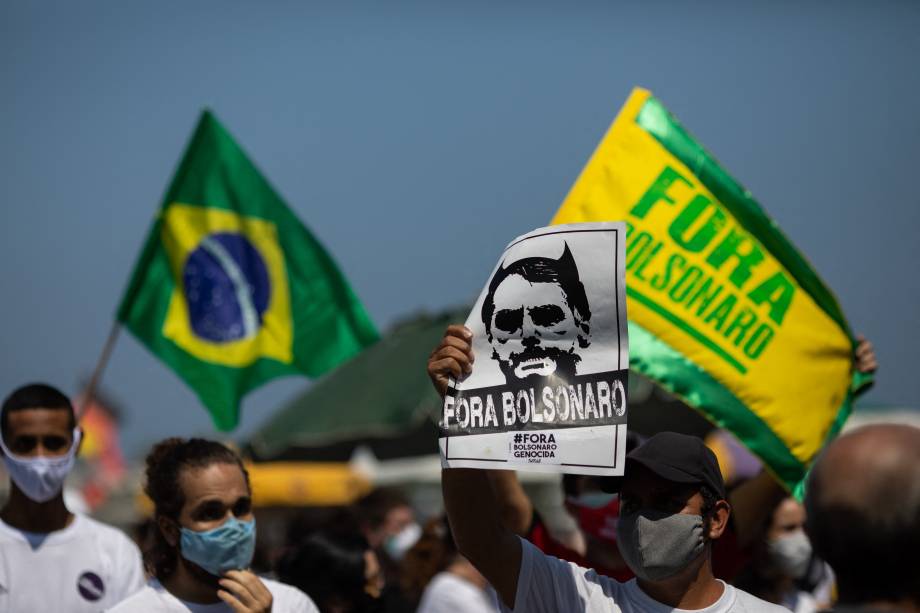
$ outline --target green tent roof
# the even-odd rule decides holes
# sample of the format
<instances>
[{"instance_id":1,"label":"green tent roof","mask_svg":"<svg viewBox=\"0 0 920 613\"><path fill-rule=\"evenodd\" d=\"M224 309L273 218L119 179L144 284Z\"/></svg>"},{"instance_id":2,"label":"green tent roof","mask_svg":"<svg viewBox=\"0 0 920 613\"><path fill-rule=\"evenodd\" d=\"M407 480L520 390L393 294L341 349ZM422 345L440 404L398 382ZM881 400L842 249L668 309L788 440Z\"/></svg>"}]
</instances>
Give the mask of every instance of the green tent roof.
<instances>
[{"instance_id":1,"label":"green tent roof","mask_svg":"<svg viewBox=\"0 0 920 613\"><path fill-rule=\"evenodd\" d=\"M380 341L314 384L301 395L285 406L248 440L247 452L256 460L347 460L356 444L370 444L379 457L398 457L421 453L437 453L435 422L440 412L441 402L430 383L426 373L427 358L440 341L447 324L464 322L471 308L464 306L435 315L422 314L394 325ZM648 435L664 429L704 436L713 426L698 413L661 390L656 390L650 381L630 371L629 394L629 429Z\"/></svg>"},{"instance_id":2,"label":"green tent roof","mask_svg":"<svg viewBox=\"0 0 920 613\"><path fill-rule=\"evenodd\" d=\"M284 407L249 439L248 445L253 455L260 458L272 458L283 454L292 448L322 445L345 439L380 436L395 436L409 431L439 411L441 403L426 374L426 364L430 353L439 342L447 325L465 321L470 307L461 307L434 316L421 315L397 324L378 342L313 385L308 390Z\"/></svg>"}]
</instances>

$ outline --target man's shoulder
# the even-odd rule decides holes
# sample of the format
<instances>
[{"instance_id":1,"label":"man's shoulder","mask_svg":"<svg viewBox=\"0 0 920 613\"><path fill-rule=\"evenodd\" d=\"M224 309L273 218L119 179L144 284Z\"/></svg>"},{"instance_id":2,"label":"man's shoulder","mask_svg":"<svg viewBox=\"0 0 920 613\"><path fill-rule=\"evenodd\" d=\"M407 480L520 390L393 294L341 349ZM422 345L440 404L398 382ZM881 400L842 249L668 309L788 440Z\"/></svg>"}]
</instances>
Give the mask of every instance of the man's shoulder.
<instances>
[{"instance_id":1,"label":"man's shoulder","mask_svg":"<svg viewBox=\"0 0 920 613\"><path fill-rule=\"evenodd\" d=\"M616 611L620 610L619 603L631 589L637 589L629 583L621 583L612 578L599 574L593 569L582 567L573 562L565 561L542 552L530 542L522 540L522 559L519 577L517 597L528 606L536 609L537 603L548 598L554 600L559 610Z\"/></svg>"},{"instance_id":2,"label":"man's shoulder","mask_svg":"<svg viewBox=\"0 0 920 613\"><path fill-rule=\"evenodd\" d=\"M20 541L24 540L20 532L0 519L0 542Z\"/></svg>"},{"instance_id":3,"label":"man's shoulder","mask_svg":"<svg viewBox=\"0 0 920 613\"><path fill-rule=\"evenodd\" d=\"M433 577L424 591L422 598L422 603L435 604L446 604L458 602L464 603L476 599L483 590L454 574L446 571L442 571Z\"/></svg>"},{"instance_id":4,"label":"man's shoulder","mask_svg":"<svg viewBox=\"0 0 920 613\"><path fill-rule=\"evenodd\" d=\"M759 598L743 590L737 588L733 588L736 593L734 605L729 610L733 612L768 613L789 613L789 610L781 606Z\"/></svg>"},{"instance_id":5,"label":"man's shoulder","mask_svg":"<svg viewBox=\"0 0 920 613\"><path fill-rule=\"evenodd\" d=\"M582 576L594 582L603 583L610 590L619 591L627 588L627 583L622 583L613 578L599 573L594 569L582 566L575 562L563 559L555 555L543 551L533 543L525 539L521 538L523 558L527 558L527 562L531 565L539 563L545 565L552 575L563 575Z\"/></svg>"},{"instance_id":6,"label":"man's shoulder","mask_svg":"<svg viewBox=\"0 0 920 613\"><path fill-rule=\"evenodd\" d=\"M84 515L77 515L75 521L79 522L79 530L81 534L88 535L92 537L96 540L103 546L107 546L133 549L138 550L137 545L121 530L115 527Z\"/></svg>"},{"instance_id":7,"label":"man's shoulder","mask_svg":"<svg viewBox=\"0 0 920 613\"><path fill-rule=\"evenodd\" d=\"M74 521L78 523L79 528L84 531L115 537L115 535L121 536L125 536L121 530L111 525L95 519L88 515L78 513L74 515Z\"/></svg>"},{"instance_id":8,"label":"man's shoulder","mask_svg":"<svg viewBox=\"0 0 920 613\"><path fill-rule=\"evenodd\" d=\"M0 520L0 542L15 542L28 543L33 540L40 544L52 547L69 545L76 540L89 540L97 546L97 550L117 550L121 551L130 550L140 553L136 544L121 530L82 514L75 514L71 523L62 529L47 533L32 533L20 530L11 526Z\"/></svg>"}]
</instances>

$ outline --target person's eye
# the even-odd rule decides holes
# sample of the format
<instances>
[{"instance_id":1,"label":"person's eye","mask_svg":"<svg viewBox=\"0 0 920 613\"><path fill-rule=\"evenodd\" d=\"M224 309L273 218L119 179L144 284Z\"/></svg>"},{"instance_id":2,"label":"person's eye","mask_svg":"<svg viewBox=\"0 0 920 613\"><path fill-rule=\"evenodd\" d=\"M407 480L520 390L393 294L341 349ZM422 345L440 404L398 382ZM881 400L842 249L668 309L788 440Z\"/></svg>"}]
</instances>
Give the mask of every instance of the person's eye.
<instances>
[{"instance_id":1,"label":"person's eye","mask_svg":"<svg viewBox=\"0 0 920 613\"><path fill-rule=\"evenodd\" d=\"M554 304L548 304L529 308L528 312L535 325L546 327L552 326L564 320L565 314L562 308Z\"/></svg>"},{"instance_id":2,"label":"person's eye","mask_svg":"<svg viewBox=\"0 0 920 613\"><path fill-rule=\"evenodd\" d=\"M512 333L521 329L523 322L523 308L512 310L507 309L498 311L495 316L495 326L497 329L507 333Z\"/></svg>"},{"instance_id":3,"label":"person's eye","mask_svg":"<svg viewBox=\"0 0 920 613\"><path fill-rule=\"evenodd\" d=\"M226 512L222 505L210 504L200 508L193 514L193 518L198 521L214 521L223 518Z\"/></svg>"},{"instance_id":4,"label":"person's eye","mask_svg":"<svg viewBox=\"0 0 920 613\"><path fill-rule=\"evenodd\" d=\"M251 512L252 508L252 504L250 499L240 499L234 507L233 512L236 517L247 515Z\"/></svg>"},{"instance_id":5,"label":"person's eye","mask_svg":"<svg viewBox=\"0 0 920 613\"><path fill-rule=\"evenodd\" d=\"M68 441L65 437L57 436L48 436L43 438L43 446L49 451L59 451L66 448L68 445Z\"/></svg>"},{"instance_id":6,"label":"person's eye","mask_svg":"<svg viewBox=\"0 0 920 613\"><path fill-rule=\"evenodd\" d=\"M32 451L37 446L38 440L36 436L19 436L15 438L11 447L14 452L19 453L27 453Z\"/></svg>"}]
</instances>

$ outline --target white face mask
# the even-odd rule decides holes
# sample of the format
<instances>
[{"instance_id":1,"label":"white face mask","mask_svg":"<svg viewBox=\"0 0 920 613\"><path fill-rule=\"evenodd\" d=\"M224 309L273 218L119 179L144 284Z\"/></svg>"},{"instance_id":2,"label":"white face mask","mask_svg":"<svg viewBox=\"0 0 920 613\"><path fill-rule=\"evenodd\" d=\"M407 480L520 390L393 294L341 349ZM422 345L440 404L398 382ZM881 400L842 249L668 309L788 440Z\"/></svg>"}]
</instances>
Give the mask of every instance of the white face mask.
<instances>
[{"instance_id":1,"label":"white face mask","mask_svg":"<svg viewBox=\"0 0 920 613\"><path fill-rule=\"evenodd\" d=\"M6 468L17 487L30 499L39 503L43 503L55 497L62 489L64 480L74 467L76 453L81 437L81 431L76 427L73 432L73 443L65 455L50 457L43 456L33 457L25 457L12 454L0 435L0 446L4 454L3 458Z\"/></svg>"},{"instance_id":2,"label":"white face mask","mask_svg":"<svg viewBox=\"0 0 920 613\"><path fill-rule=\"evenodd\" d=\"M384 548L393 560L400 561L407 551L417 542L421 535L422 530L418 523L411 523L404 528L398 533L387 538L384 544Z\"/></svg>"},{"instance_id":3,"label":"white face mask","mask_svg":"<svg viewBox=\"0 0 920 613\"><path fill-rule=\"evenodd\" d=\"M797 579L803 577L807 571L812 555L812 547L806 534L801 529L789 534L770 540L767 544L768 553L777 567L789 576Z\"/></svg>"}]
</instances>

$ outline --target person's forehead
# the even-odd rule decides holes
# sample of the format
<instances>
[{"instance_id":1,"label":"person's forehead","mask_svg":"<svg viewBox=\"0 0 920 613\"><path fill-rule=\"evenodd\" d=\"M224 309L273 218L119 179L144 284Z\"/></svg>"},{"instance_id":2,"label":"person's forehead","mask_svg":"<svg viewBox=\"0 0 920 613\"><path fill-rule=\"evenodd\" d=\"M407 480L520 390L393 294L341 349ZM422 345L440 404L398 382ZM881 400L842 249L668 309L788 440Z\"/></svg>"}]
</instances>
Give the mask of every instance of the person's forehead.
<instances>
[{"instance_id":1,"label":"person's forehead","mask_svg":"<svg viewBox=\"0 0 920 613\"><path fill-rule=\"evenodd\" d=\"M249 492L243 473L237 465L228 463L214 463L202 468L189 468L180 472L179 481L187 506L192 507L206 500L218 500L231 504L242 496L248 496Z\"/></svg>"},{"instance_id":2,"label":"person's forehead","mask_svg":"<svg viewBox=\"0 0 920 613\"><path fill-rule=\"evenodd\" d=\"M411 523L414 519L414 512L411 507L404 505L400 505L391 509L387 512L385 520L392 523Z\"/></svg>"},{"instance_id":3,"label":"person's forehead","mask_svg":"<svg viewBox=\"0 0 920 613\"><path fill-rule=\"evenodd\" d=\"M69 436L71 432L71 415L67 409L51 408L31 408L13 411L7 413L7 428L3 435L8 436L39 436L54 435Z\"/></svg>"},{"instance_id":4,"label":"person's forehead","mask_svg":"<svg viewBox=\"0 0 920 613\"><path fill-rule=\"evenodd\" d=\"M778 505L774 513L774 524L779 525L795 525L804 523L805 519L805 511L803 505L793 498L786 498Z\"/></svg>"},{"instance_id":5,"label":"person's forehead","mask_svg":"<svg viewBox=\"0 0 920 613\"><path fill-rule=\"evenodd\" d=\"M517 274L513 274L504 279L496 289L494 300L496 304L509 303L515 303L519 306L525 303L529 304L536 303L556 303L564 301L564 293L560 285L555 282L532 282Z\"/></svg>"}]
</instances>

